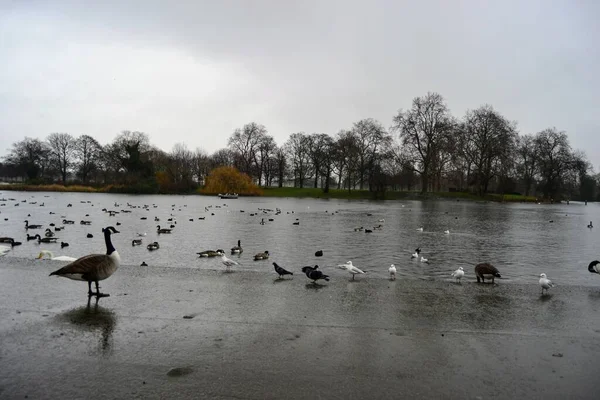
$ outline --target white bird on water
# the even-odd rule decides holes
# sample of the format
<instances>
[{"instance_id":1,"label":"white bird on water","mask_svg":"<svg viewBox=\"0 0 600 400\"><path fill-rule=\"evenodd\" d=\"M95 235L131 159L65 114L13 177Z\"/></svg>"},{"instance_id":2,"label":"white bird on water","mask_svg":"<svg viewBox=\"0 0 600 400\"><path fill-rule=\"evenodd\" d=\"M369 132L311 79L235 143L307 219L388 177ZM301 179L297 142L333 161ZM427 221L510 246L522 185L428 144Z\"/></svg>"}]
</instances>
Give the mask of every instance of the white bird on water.
<instances>
[{"instance_id":1,"label":"white bird on water","mask_svg":"<svg viewBox=\"0 0 600 400\"><path fill-rule=\"evenodd\" d=\"M57 256L55 257L53 253L50 251L46 250L42 250L39 254L37 258L38 259L48 258L52 260L61 261L69 261L69 262L77 260L76 258L68 256Z\"/></svg>"},{"instance_id":2,"label":"white bird on water","mask_svg":"<svg viewBox=\"0 0 600 400\"><path fill-rule=\"evenodd\" d=\"M429 263L428 259L425 258L421 256L420 261L421 262L425 263Z\"/></svg>"},{"instance_id":3,"label":"white bird on water","mask_svg":"<svg viewBox=\"0 0 600 400\"><path fill-rule=\"evenodd\" d=\"M411 255L411 259L416 258L418 261L419 257L421 250L420 248L417 248L413 254Z\"/></svg>"},{"instance_id":4,"label":"white bird on water","mask_svg":"<svg viewBox=\"0 0 600 400\"><path fill-rule=\"evenodd\" d=\"M230 259L223 253L221 256L222 263L226 266L226 271L231 271L231 267L235 265L239 265L239 263L235 261Z\"/></svg>"},{"instance_id":5,"label":"white bird on water","mask_svg":"<svg viewBox=\"0 0 600 400\"><path fill-rule=\"evenodd\" d=\"M418 230L416 231L423 232L423 227L421 227L416 229Z\"/></svg>"},{"instance_id":6,"label":"white bird on water","mask_svg":"<svg viewBox=\"0 0 600 400\"><path fill-rule=\"evenodd\" d=\"M445 230L444 233L446 234L450 234L450 231L449 230Z\"/></svg>"},{"instance_id":7,"label":"white bird on water","mask_svg":"<svg viewBox=\"0 0 600 400\"><path fill-rule=\"evenodd\" d=\"M548 289L552 287L554 287L554 285L551 280L548 279L545 273L541 273L540 276L539 283L542 289L542 295L544 292L544 288L546 291L546 293L548 293Z\"/></svg>"},{"instance_id":8,"label":"white bird on water","mask_svg":"<svg viewBox=\"0 0 600 400\"><path fill-rule=\"evenodd\" d=\"M457 280L457 282L460 282L462 277L464 276L464 272L463 267L460 267L452 273L451 276Z\"/></svg>"},{"instance_id":9,"label":"white bird on water","mask_svg":"<svg viewBox=\"0 0 600 400\"><path fill-rule=\"evenodd\" d=\"M388 270L390 275L390 279L393 280L397 279L396 278L396 272L397 272L396 268L394 264L391 264Z\"/></svg>"},{"instance_id":10,"label":"white bird on water","mask_svg":"<svg viewBox=\"0 0 600 400\"><path fill-rule=\"evenodd\" d=\"M352 276L352 280L354 280L356 274L365 274L365 272L356 267L352 264L352 261L348 261L347 263L338 265L338 268L344 269L348 271Z\"/></svg>"}]
</instances>

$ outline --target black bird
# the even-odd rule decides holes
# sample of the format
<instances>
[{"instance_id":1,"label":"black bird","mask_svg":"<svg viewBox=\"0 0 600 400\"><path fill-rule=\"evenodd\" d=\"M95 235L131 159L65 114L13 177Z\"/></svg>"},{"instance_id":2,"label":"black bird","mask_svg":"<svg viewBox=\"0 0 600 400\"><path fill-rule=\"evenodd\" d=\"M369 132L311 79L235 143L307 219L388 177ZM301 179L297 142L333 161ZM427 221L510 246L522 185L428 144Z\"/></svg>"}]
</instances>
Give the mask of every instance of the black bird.
<instances>
[{"instance_id":1,"label":"black bird","mask_svg":"<svg viewBox=\"0 0 600 400\"><path fill-rule=\"evenodd\" d=\"M17 246L22 244L23 243L14 240L14 238L6 237L1 237L0 239L0 243L7 243L11 244L11 247Z\"/></svg>"},{"instance_id":2,"label":"black bird","mask_svg":"<svg viewBox=\"0 0 600 400\"><path fill-rule=\"evenodd\" d=\"M590 263L588 267L588 271L591 273L600 273L600 267L597 265L600 264L600 261L596 260Z\"/></svg>"},{"instance_id":3,"label":"black bird","mask_svg":"<svg viewBox=\"0 0 600 400\"><path fill-rule=\"evenodd\" d=\"M87 234L87 238L93 238L93 234L89 233Z\"/></svg>"},{"instance_id":4,"label":"black bird","mask_svg":"<svg viewBox=\"0 0 600 400\"><path fill-rule=\"evenodd\" d=\"M328 276L317 270L319 265L315 265L315 267L305 266L307 267L302 267L302 272L304 272L307 277L308 278L313 280L313 283L317 283L315 282L320 279L324 279L325 281L329 281L329 276Z\"/></svg>"},{"instance_id":5,"label":"black bird","mask_svg":"<svg viewBox=\"0 0 600 400\"><path fill-rule=\"evenodd\" d=\"M273 262L273 264L275 271L279 276L279 278L283 278L284 275L293 275L293 273L279 266L277 263Z\"/></svg>"},{"instance_id":6,"label":"black bird","mask_svg":"<svg viewBox=\"0 0 600 400\"><path fill-rule=\"evenodd\" d=\"M319 257L323 256L323 252L324 251L320 250L316 252L315 251L315 256L318 257Z\"/></svg>"},{"instance_id":7,"label":"black bird","mask_svg":"<svg viewBox=\"0 0 600 400\"><path fill-rule=\"evenodd\" d=\"M141 266L148 266L148 265L145 261L141 263Z\"/></svg>"},{"instance_id":8,"label":"black bird","mask_svg":"<svg viewBox=\"0 0 600 400\"><path fill-rule=\"evenodd\" d=\"M61 248L68 247L69 245L69 243L65 242L61 242Z\"/></svg>"}]
</instances>

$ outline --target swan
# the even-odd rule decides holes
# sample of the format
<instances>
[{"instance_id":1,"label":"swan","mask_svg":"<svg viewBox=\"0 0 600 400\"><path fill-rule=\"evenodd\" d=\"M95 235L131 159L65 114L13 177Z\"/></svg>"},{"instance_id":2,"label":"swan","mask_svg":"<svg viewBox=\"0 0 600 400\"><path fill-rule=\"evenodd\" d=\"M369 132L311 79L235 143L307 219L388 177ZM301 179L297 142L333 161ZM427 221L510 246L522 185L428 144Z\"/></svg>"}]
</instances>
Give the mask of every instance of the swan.
<instances>
[{"instance_id":1,"label":"swan","mask_svg":"<svg viewBox=\"0 0 600 400\"><path fill-rule=\"evenodd\" d=\"M238 245L231 248L231 254L239 254L243 252L243 248L241 246L241 242L242 241L238 240L237 244Z\"/></svg>"},{"instance_id":2,"label":"swan","mask_svg":"<svg viewBox=\"0 0 600 400\"><path fill-rule=\"evenodd\" d=\"M39 259L48 258L52 260L61 261L74 261L77 259L76 258L68 256L60 256L54 257L53 253L50 251L46 250L42 250L36 258Z\"/></svg>"},{"instance_id":3,"label":"swan","mask_svg":"<svg viewBox=\"0 0 600 400\"><path fill-rule=\"evenodd\" d=\"M365 272L356 267L352 264L352 261L348 261L347 263L338 265L338 268L344 269L348 271L352 276L352 280L354 280L356 274L365 274Z\"/></svg>"},{"instance_id":4,"label":"swan","mask_svg":"<svg viewBox=\"0 0 600 400\"><path fill-rule=\"evenodd\" d=\"M451 275L453 277L458 281L456 282L460 282L462 277L464 276L464 272L463 267L459 267L458 269L454 271Z\"/></svg>"},{"instance_id":5,"label":"swan","mask_svg":"<svg viewBox=\"0 0 600 400\"><path fill-rule=\"evenodd\" d=\"M548 289L552 287L554 287L554 285L551 280L548 279L545 273L541 273L540 276L539 283L542 289L542 295L544 294L544 290L546 290L546 294L548 293Z\"/></svg>"},{"instance_id":6,"label":"swan","mask_svg":"<svg viewBox=\"0 0 600 400\"><path fill-rule=\"evenodd\" d=\"M396 272L397 272L396 268L394 264L391 264L389 268L388 269L390 276L390 280L395 280L396 278Z\"/></svg>"},{"instance_id":7,"label":"swan","mask_svg":"<svg viewBox=\"0 0 600 400\"><path fill-rule=\"evenodd\" d=\"M93 254L81 257L64 267L51 273L50 276L55 275L68 278L73 280L88 281L88 296L96 295L98 297L110 296L99 292L99 281L110 277L118 268L120 264L120 256L112 244L111 237L111 233L120 233L114 227L110 226L101 230L104 234L106 249L106 254ZM96 287L96 292L92 292L92 282L94 282Z\"/></svg>"}]
</instances>

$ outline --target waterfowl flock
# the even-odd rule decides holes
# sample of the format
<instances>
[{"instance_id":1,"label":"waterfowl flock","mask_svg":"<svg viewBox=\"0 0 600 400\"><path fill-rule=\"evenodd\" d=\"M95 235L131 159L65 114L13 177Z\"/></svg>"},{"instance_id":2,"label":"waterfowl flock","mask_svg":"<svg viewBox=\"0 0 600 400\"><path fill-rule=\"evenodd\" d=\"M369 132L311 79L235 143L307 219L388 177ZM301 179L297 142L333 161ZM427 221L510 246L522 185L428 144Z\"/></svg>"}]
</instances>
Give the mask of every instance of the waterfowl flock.
<instances>
[{"instance_id":1,"label":"waterfowl flock","mask_svg":"<svg viewBox=\"0 0 600 400\"><path fill-rule=\"evenodd\" d=\"M37 258L71 263L55 271L50 275L88 282L88 294L103 297L99 287L99 282L111 276L119 268L121 258L111 242L111 235L120 232L111 225L102 230L106 247L106 254L92 254L77 259L66 255L56 256L49 250L40 250ZM39 223L40 215L27 214L29 219L24 220L26 241L35 241L39 244L60 244L61 249L70 245L65 242L59 242L55 232L63 231L66 226L75 224L74 220L61 216L63 226L58 226L54 223L49 223L47 227ZM495 284L497 279L502 279L500 272L494 265L486 262L475 265L474 276L478 282ZM241 263L227 257L223 249L197 251L198 258L220 258L226 272L232 272L235 267L240 267ZM360 281L357 276L369 277L369 272L378 274L376 268L365 269L355 266L351 260L343 264L337 264L337 268L344 270L351 275L350 281ZM323 273L318 265L299 267L306 277L314 283L330 280L330 276ZM177 225L176 210L174 206L169 217L163 217L169 224L168 228L156 224L156 234L177 234ZM282 214L281 210L260 209L256 212L245 214L250 216L263 215L260 219L260 225L268 225L276 219L268 217ZM128 214L134 209L139 209L147 212L151 210L149 205L137 206L127 203L128 209L115 210L101 209L110 217L118 217L121 213ZM367 227L362 226L353 228L355 232L373 233L374 237L378 234L372 232L384 230L385 218L379 218L376 223ZM0 237L0 256L8 254L13 247L22 244L12 238ZM293 277L294 271L281 266L278 262L272 262L273 268L279 280L287 276ZM542 289L542 294L546 294L554 285L543 272L539 277L539 284ZM411 255L413 262L429 264L429 259L424 257L422 248L418 246ZM465 269L461 266L448 275L457 283L461 283L465 274ZM135 233L134 239L130 238L132 247L144 245L146 233ZM254 261L261 261L273 258L268 249L251 256ZM243 252L240 239L236 239L238 243L230 248L230 255L240 257ZM398 272L402 267L398 268L392 263L387 269L387 273L391 281L396 280ZM600 261L594 261L587 266L590 273L600 273ZM146 244L147 251L154 251L161 248L157 240ZM80 219L80 225L89 226L96 223L93 219ZM205 220L205 216L193 218L186 216L182 221L192 222ZM226 206L207 206L204 212L216 215L212 211ZM410 230L426 234L424 227L414 227ZM436 234L450 235L450 229L443 230L439 229ZM28 230L43 230L43 234L30 235ZM314 257L323 257L323 250L315 250ZM157 216L153 216L154 223L162 220ZM300 219L296 218L292 225L299 225ZM433 265L439 264L434 253ZM88 233L86 237L93 239L95 235ZM122 222L116 221L113 225L119 226ZM592 221L586 227L593 228ZM386 271L380 266L379 273ZM95 292L91 289L95 283ZM147 266L145 261L140 265ZM48 215L56 215L53 211ZM328 214L334 216L337 212ZM36 223L29 222L36 219Z\"/></svg>"}]
</instances>

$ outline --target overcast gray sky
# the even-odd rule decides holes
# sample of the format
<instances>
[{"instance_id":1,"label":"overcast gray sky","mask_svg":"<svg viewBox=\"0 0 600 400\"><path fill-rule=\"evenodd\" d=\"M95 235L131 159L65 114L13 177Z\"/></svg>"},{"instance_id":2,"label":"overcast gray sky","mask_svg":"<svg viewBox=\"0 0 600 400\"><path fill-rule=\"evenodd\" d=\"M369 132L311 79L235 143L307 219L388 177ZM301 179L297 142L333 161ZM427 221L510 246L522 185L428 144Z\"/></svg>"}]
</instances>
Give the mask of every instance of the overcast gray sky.
<instances>
[{"instance_id":1,"label":"overcast gray sky","mask_svg":"<svg viewBox=\"0 0 600 400\"><path fill-rule=\"evenodd\" d=\"M15 142L26 136L43 138L53 131L92 135L105 145L124 129L148 132L152 142L166 151L179 141L212 152L224 146L234 129L252 121L264 124L280 145L295 131L335 133L362 118L373 117L389 127L397 109L410 107L412 99L433 90L442 94L455 117L462 117L465 111L488 102L509 119L517 121L520 133L534 133L552 125L568 133L573 147L584 150L597 171L600 166L600 87L598 75L600 68L600 2L571 0L469 1L315 1L311 0L213 1L56 1L0 0L0 156Z\"/></svg>"}]
</instances>

